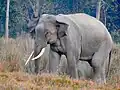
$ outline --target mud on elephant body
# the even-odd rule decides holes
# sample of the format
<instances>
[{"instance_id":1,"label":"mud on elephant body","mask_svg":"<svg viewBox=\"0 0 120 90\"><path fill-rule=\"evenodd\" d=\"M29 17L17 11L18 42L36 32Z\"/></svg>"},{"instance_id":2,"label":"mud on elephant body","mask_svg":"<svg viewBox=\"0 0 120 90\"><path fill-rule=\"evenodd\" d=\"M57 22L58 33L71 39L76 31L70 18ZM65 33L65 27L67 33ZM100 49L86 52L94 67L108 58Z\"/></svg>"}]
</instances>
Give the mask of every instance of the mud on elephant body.
<instances>
[{"instance_id":1,"label":"mud on elephant body","mask_svg":"<svg viewBox=\"0 0 120 90\"><path fill-rule=\"evenodd\" d=\"M37 60L35 61L36 67L39 66L38 65L38 61L37 59L41 56L41 53L39 52L43 52L45 47L48 45L46 44L50 44L49 63L49 71L50 73L54 73L57 71L60 61L61 55L65 55L67 59L68 67L68 73L71 77L76 78L78 78L78 74L77 63L79 60L87 61L92 68L94 73L93 76L93 80L94 80L99 83L105 83L106 81L106 74L105 70L107 59L109 62L110 58L110 54L112 47L112 43L113 45L112 39L106 27L99 21L95 18L86 14L82 13L76 13L78 14L74 14L62 15L64 14L57 15L53 15L43 14L38 21L34 23L36 23L35 26L32 27L31 33L35 33L33 34L35 37L35 47L34 52L35 58L31 59L33 60ZM109 67L109 63L107 66ZM37 72L37 68L36 69L36 73Z\"/></svg>"}]
</instances>

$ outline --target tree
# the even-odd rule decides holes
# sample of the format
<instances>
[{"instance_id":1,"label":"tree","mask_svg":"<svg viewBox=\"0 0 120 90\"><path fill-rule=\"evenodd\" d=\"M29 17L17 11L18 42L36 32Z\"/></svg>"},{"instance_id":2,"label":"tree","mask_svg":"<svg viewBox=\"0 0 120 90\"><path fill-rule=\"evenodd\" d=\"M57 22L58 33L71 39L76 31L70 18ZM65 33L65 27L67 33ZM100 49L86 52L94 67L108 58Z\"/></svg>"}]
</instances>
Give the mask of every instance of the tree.
<instances>
[{"instance_id":1,"label":"tree","mask_svg":"<svg viewBox=\"0 0 120 90\"><path fill-rule=\"evenodd\" d=\"M98 0L97 3L96 13L96 17L99 21L100 20L100 16L101 4L101 0Z\"/></svg>"},{"instance_id":2,"label":"tree","mask_svg":"<svg viewBox=\"0 0 120 90\"><path fill-rule=\"evenodd\" d=\"M6 31L6 40L8 41L9 34L9 30L8 26L9 22L9 8L10 0L7 0L7 4L6 15L6 27L5 25Z\"/></svg>"},{"instance_id":3,"label":"tree","mask_svg":"<svg viewBox=\"0 0 120 90\"><path fill-rule=\"evenodd\" d=\"M101 5L101 6L100 19L101 22L106 26L107 21L106 19L107 15L106 17L107 12L107 8L105 4L104 5L104 1Z\"/></svg>"},{"instance_id":4,"label":"tree","mask_svg":"<svg viewBox=\"0 0 120 90\"><path fill-rule=\"evenodd\" d=\"M40 13L40 14L44 12L44 13L51 14L62 14L79 13L85 13L95 17L99 15L100 16L100 20L105 24L106 21L106 26L110 32L116 30L120 29L120 2L119 4L118 0L101 0L101 4L102 5L98 4L98 0L10 0L10 4L9 9L10 7L9 14L9 37L13 37L14 38L18 35L15 33L21 34L21 32L26 31L24 32L29 32L29 30L27 28L27 24L30 18L31 20L34 14L34 16L36 15L32 12L37 12L35 9L37 5L35 4L40 4L37 6L39 6L38 10ZM6 27L5 28L6 22L6 14L7 0L0 0L0 37L5 35L5 31ZM97 10L101 12L101 15L96 13ZM100 5L100 8L97 7ZM41 3L36 3L39 2ZM31 5L30 3L31 1ZM104 5L103 3L104 1ZM105 5L105 9L104 7ZM106 16L106 20L105 18Z\"/></svg>"}]
</instances>

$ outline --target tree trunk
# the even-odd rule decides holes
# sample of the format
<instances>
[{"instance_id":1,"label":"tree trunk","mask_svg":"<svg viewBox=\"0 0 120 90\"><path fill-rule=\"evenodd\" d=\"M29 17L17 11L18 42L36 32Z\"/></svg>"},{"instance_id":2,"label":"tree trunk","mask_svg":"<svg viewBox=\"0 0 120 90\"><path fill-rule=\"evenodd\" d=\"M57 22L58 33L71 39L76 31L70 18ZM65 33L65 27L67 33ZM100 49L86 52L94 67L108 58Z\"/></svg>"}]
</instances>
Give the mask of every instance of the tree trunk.
<instances>
[{"instance_id":1,"label":"tree trunk","mask_svg":"<svg viewBox=\"0 0 120 90\"><path fill-rule=\"evenodd\" d=\"M98 0L97 3L96 13L96 17L99 21L100 18L100 14L101 6L101 0Z\"/></svg>"},{"instance_id":2,"label":"tree trunk","mask_svg":"<svg viewBox=\"0 0 120 90\"><path fill-rule=\"evenodd\" d=\"M28 2L32 8L34 17L39 17L41 14L41 8L44 3L44 0L35 0L35 4L32 3L31 0L25 0L28 1Z\"/></svg>"},{"instance_id":3,"label":"tree trunk","mask_svg":"<svg viewBox=\"0 0 120 90\"><path fill-rule=\"evenodd\" d=\"M102 22L106 27L106 7L103 6L101 9L100 16L101 16L100 21L102 21Z\"/></svg>"},{"instance_id":4,"label":"tree trunk","mask_svg":"<svg viewBox=\"0 0 120 90\"><path fill-rule=\"evenodd\" d=\"M8 26L9 22L9 8L10 0L7 0L7 4L6 15L6 27L5 25L6 30L5 37L6 37L6 41L8 41L9 34L9 30Z\"/></svg>"}]
</instances>

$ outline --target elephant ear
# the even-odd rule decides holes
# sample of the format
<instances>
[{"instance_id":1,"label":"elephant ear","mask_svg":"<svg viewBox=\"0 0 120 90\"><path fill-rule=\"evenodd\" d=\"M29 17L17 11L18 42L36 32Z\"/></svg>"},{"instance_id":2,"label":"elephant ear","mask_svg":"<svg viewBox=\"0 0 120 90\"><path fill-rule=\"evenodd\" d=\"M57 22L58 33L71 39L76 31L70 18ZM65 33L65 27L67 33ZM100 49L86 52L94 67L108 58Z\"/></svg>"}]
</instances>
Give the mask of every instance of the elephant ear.
<instances>
[{"instance_id":1,"label":"elephant ear","mask_svg":"<svg viewBox=\"0 0 120 90\"><path fill-rule=\"evenodd\" d=\"M63 15L60 15L56 16L56 27L58 31L57 34L58 32L58 37L60 38L66 36L67 36L67 30L69 25L68 24L66 21L65 17Z\"/></svg>"}]
</instances>

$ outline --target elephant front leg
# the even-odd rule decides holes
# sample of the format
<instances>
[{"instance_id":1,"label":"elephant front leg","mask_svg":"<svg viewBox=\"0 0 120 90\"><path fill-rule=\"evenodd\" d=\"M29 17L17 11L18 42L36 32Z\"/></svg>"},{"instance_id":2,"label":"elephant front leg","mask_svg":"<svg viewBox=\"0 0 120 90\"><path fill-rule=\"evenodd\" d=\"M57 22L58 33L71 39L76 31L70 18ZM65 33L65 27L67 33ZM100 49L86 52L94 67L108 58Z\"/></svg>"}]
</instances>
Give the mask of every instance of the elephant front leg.
<instances>
[{"instance_id":1,"label":"elephant front leg","mask_svg":"<svg viewBox=\"0 0 120 90\"><path fill-rule=\"evenodd\" d=\"M76 60L75 55L74 57L73 52L68 52L66 57L67 57L68 68L68 72L70 76L70 77L78 79L78 72L77 74L78 70L77 72Z\"/></svg>"},{"instance_id":2,"label":"elephant front leg","mask_svg":"<svg viewBox=\"0 0 120 90\"><path fill-rule=\"evenodd\" d=\"M52 50L50 50L49 57L49 72L52 73L57 73L58 68L60 60L60 55L56 52L55 52Z\"/></svg>"}]
</instances>

